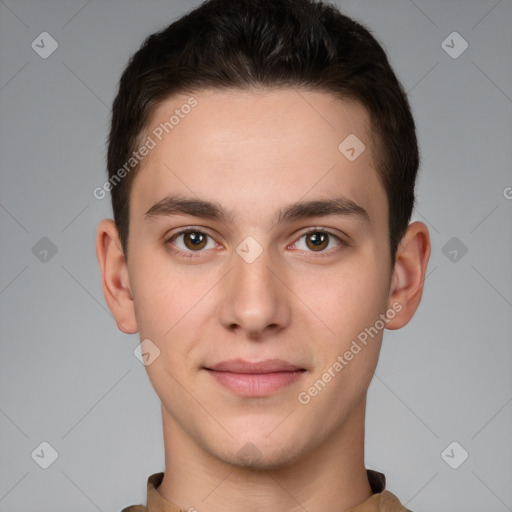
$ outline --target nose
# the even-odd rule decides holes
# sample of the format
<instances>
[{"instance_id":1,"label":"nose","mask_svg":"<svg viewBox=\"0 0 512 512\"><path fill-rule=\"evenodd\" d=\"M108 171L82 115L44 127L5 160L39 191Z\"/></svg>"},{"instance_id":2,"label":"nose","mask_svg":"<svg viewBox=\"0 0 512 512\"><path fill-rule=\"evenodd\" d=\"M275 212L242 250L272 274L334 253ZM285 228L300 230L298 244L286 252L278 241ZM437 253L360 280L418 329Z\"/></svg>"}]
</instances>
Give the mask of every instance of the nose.
<instances>
[{"instance_id":1,"label":"nose","mask_svg":"<svg viewBox=\"0 0 512 512\"><path fill-rule=\"evenodd\" d=\"M271 261L268 251L264 250L254 261L250 262L245 260L236 253L233 254L233 267L222 283L221 298L218 310L219 319L224 328L232 332L238 332L248 338L261 340L269 335L274 335L283 329L289 324L291 315L289 291L285 285L286 278L284 270Z\"/></svg>"}]
</instances>

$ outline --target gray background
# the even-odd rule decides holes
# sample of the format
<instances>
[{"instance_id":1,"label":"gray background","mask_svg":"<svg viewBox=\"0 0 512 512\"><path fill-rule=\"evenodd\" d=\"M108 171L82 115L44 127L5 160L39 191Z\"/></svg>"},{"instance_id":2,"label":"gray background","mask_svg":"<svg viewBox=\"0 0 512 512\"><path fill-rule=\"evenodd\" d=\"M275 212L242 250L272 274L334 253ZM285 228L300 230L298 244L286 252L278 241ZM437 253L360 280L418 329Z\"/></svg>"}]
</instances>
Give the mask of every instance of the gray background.
<instances>
[{"instance_id":1,"label":"gray background","mask_svg":"<svg viewBox=\"0 0 512 512\"><path fill-rule=\"evenodd\" d=\"M91 191L105 182L105 145L111 105L121 71L145 38L200 2L194 1L44 1L0 0L0 224L2 241L0 275L1 338L0 379L0 512L119 511L126 505L144 502L148 475L165 469L159 401L151 387L143 365L132 355L139 338L118 332L104 301L94 247L97 222L111 213L108 199L96 200ZM369 391L366 443L366 466L386 473L389 489L416 512L500 512L512 509L512 228L512 86L512 4L511 0L361 1L338 2L344 11L366 24L383 44L411 99L423 155L414 220L423 220L430 227L433 248L423 301L413 321L401 331L386 331L379 366ZM30 455L45 440L59 453L49 469L42 469ZM44 60L30 46L44 30L58 42L57 50ZM441 44L455 30L470 46L457 58L450 57ZM461 49L461 41L448 39L452 53ZM470 455L456 470L449 466L460 463L464 448ZM50 247L44 237L52 241L58 252L42 252ZM454 449L441 454L452 441L459 443Z\"/></svg>"}]
</instances>

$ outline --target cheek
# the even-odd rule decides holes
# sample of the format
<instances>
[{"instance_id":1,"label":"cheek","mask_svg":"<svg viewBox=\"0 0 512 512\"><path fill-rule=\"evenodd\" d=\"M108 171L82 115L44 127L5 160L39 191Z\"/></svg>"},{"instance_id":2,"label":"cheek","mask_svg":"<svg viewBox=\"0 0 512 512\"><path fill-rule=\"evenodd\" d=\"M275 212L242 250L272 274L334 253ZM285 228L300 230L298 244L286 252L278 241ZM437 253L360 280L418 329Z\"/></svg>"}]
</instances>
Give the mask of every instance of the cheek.
<instances>
[{"instance_id":1,"label":"cheek","mask_svg":"<svg viewBox=\"0 0 512 512\"><path fill-rule=\"evenodd\" d=\"M133 265L137 269L131 277L132 288L135 307L135 313L141 339L148 338L155 340L163 338L164 334L173 326L173 315L169 315L169 312L175 310L172 303L173 297L171 291L173 287L173 283L168 281L168 277L160 271L160 267L148 259L138 258L134 258Z\"/></svg>"},{"instance_id":2,"label":"cheek","mask_svg":"<svg viewBox=\"0 0 512 512\"><path fill-rule=\"evenodd\" d=\"M295 288L299 297L303 299L308 308L318 321L319 328L323 327L327 335L325 339L329 346L334 344L343 346L367 327L372 326L386 308L387 300L387 283L385 270L376 258L352 258L351 262L340 266L336 269L326 269L322 272L304 273L297 277Z\"/></svg>"},{"instance_id":3,"label":"cheek","mask_svg":"<svg viewBox=\"0 0 512 512\"><path fill-rule=\"evenodd\" d=\"M167 262L159 261L155 258L142 258L140 254L138 260L133 259L134 267L138 269L133 279L134 287L135 312L141 341L148 339L158 347L158 357L145 368L152 385L160 399L170 408L178 407L183 400L183 391L179 383L186 380L186 366L187 354L194 339L193 326L190 322L192 315L198 311L198 303L204 292L202 284L196 282L194 287L186 287L188 280Z\"/></svg>"},{"instance_id":4,"label":"cheek","mask_svg":"<svg viewBox=\"0 0 512 512\"><path fill-rule=\"evenodd\" d=\"M187 282L181 273L165 257L164 252L160 253L155 250L133 252L131 263L130 281L134 298L135 308L140 337L163 340L171 334L174 327L198 299L196 295L200 296L200 282L196 282L193 287L187 286Z\"/></svg>"},{"instance_id":5,"label":"cheek","mask_svg":"<svg viewBox=\"0 0 512 512\"><path fill-rule=\"evenodd\" d=\"M200 266L187 268L186 272L171 262L168 256L148 251L133 258L134 275L129 278L133 285L135 312L141 340L150 339L159 347L162 356L160 361L167 368L175 369L187 359L189 353L200 340L205 337L200 335L204 330L204 322L211 320L212 307L210 297L221 275L215 269L207 272Z\"/></svg>"}]
</instances>

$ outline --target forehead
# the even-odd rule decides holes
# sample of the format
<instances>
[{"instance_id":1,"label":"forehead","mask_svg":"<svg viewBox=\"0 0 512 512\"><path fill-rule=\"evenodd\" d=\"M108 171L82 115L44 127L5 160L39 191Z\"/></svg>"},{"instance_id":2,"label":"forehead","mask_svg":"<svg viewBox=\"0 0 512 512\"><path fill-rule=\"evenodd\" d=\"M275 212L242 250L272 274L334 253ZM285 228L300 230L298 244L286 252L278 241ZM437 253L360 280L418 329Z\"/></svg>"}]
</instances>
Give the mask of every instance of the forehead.
<instances>
[{"instance_id":1,"label":"forehead","mask_svg":"<svg viewBox=\"0 0 512 512\"><path fill-rule=\"evenodd\" d=\"M189 94L174 95L161 103L154 112L145 135L153 140L155 145L143 162L132 186L132 211L145 211L157 201L170 194L193 195L223 203L230 209L250 212L251 205L286 204L303 198L313 199L342 194L368 209L370 215L381 216L387 205L385 195L376 171L370 134L371 128L368 112L357 102L339 100L330 93L289 88L257 91L225 90L204 90Z\"/></svg>"}]
</instances>

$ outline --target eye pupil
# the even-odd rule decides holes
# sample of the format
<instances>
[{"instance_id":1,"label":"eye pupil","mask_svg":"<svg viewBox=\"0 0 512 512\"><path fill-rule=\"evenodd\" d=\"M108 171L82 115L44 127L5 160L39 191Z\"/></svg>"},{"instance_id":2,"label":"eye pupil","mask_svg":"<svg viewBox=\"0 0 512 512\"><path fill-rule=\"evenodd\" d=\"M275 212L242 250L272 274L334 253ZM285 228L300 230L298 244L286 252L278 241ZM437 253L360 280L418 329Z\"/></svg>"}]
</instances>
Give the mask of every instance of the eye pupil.
<instances>
[{"instance_id":1,"label":"eye pupil","mask_svg":"<svg viewBox=\"0 0 512 512\"><path fill-rule=\"evenodd\" d=\"M306 240L307 240L307 244L310 249L316 250L325 248L327 244L326 243L328 239L328 235L324 233L317 233L319 232L307 235Z\"/></svg>"},{"instance_id":2,"label":"eye pupil","mask_svg":"<svg viewBox=\"0 0 512 512\"><path fill-rule=\"evenodd\" d=\"M184 234L184 241L186 246L190 249L194 249L203 248L206 242L206 238L203 234L196 232L189 232Z\"/></svg>"}]
</instances>

